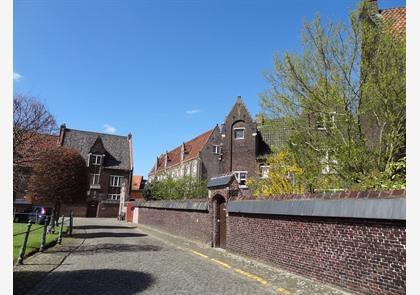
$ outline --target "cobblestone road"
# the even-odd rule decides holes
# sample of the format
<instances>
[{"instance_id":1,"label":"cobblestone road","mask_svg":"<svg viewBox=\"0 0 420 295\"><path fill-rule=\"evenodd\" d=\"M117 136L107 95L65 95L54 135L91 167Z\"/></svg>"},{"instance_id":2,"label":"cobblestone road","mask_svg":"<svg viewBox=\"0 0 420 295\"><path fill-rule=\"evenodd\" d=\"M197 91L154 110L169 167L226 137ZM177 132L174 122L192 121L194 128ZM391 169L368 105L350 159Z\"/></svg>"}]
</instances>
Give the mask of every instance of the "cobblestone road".
<instances>
[{"instance_id":1,"label":"cobblestone road","mask_svg":"<svg viewBox=\"0 0 420 295\"><path fill-rule=\"evenodd\" d=\"M61 265L51 272L27 294L176 294L298 294L311 294L308 290L296 293L272 285L264 279L246 271L227 264L220 260L192 249L183 248L159 238L139 229L112 219L79 218L74 222L78 229L74 233L78 246L68 255ZM324 294L345 294L335 289L323 286L315 293Z\"/></svg>"}]
</instances>

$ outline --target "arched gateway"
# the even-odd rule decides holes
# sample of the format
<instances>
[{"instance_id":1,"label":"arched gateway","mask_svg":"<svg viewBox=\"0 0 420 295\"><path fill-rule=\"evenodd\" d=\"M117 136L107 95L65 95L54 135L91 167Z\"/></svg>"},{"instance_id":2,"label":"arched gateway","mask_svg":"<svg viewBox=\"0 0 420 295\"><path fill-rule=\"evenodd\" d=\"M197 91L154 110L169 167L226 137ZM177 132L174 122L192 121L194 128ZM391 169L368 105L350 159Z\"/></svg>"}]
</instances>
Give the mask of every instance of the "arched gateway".
<instances>
[{"instance_id":1,"label":"arched gateway","mask_svg":"<svg viewBox=\"0 0 420 295\"><path fill-rule=\"evenodd\" d=\"M215 247L226 248L227 216L228 216L227 209L227 203L234 198L239 197L241 193L238 182L233 174L232 174L211 178L208 183L210 206L210 215L212 219L212 246Z\"/></svg>"}]
</instances>

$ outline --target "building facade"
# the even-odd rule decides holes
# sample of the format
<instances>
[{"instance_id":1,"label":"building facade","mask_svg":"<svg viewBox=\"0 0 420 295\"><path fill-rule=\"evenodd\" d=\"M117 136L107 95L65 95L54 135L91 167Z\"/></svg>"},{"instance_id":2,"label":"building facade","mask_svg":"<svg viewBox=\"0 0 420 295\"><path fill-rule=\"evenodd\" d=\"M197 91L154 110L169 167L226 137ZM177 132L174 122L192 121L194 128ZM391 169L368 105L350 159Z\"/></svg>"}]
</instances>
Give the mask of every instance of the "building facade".
<instances>
[{"instance_id":1,"label":"building facade","mask_svg":"<svg viewBox=\"0 0 420 295\"><path fill-rule=\"evenodd\" d=\"M264 161L265 156L271 152L270 145L279 141L278 137L282 138L282 135L272 130L264 129L264 122L257 123L257 121L253 119L241 97L238 97L234 105L222 124L179 146L175 149L163 154L158 157L154 166L149 174L149 181L160 180L170 177L176 179L185 176L191 176L195 178L206 179L221 175L230 174L235 175L241 188L246 189L247 187L246 182L249 177L256 177L265 168ZM268 144L264 139L269 140Z\"/></svg>"},{"instance_id":2,"label":"building facade","mask_svg":"<svg viewBox=\"0 0 420 295\"><path fill-rule=\"evenodd\" d=\"M87 217L117 217L122 188L125 184L127 195L127 201L131 190L133 168L132 145L132 135L122 136L70 129L63 124L60 128L59 141L59 145L72 148L77 149L85 160L89 174L89 189L87 193Z\"/></svg>"}]
</instances>

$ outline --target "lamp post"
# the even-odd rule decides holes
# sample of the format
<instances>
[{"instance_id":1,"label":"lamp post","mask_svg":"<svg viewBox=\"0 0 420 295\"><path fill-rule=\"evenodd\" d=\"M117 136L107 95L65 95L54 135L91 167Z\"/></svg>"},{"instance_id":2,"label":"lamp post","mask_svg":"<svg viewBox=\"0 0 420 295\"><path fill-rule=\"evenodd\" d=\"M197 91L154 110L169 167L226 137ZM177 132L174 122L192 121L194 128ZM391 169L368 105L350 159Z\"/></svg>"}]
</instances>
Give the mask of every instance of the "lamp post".
<instances>
[{"instance_id":1,"label":"lamp post","mask_svg":"<svg viewBox=\"0 0 420 295\"><path fill-rule=\"evenodd\" d=\"M122 221L123 211L124 205L126 197L125 198L126 192L126 182L124 181L123 180L120 195L119 213L118 215L120 221L121 219Z\"/></svg>"}]
</instances>

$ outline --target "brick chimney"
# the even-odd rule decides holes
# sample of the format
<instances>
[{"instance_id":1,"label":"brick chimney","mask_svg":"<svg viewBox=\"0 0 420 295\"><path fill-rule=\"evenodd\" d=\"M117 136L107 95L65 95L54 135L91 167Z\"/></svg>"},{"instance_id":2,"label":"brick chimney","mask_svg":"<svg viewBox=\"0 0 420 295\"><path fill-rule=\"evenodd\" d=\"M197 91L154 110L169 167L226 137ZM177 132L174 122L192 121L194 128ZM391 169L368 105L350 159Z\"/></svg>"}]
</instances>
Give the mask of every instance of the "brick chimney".
<instances>
[{"instance_id":1,"label":"brick chimney","mask_svg":"<svg viewBox=\"0 0 420 295\"><path fill-rule=\"evenodd\" d=\"M59 133L58 144L59 146L63 146L64 136L65 131L66 127L66 124L64 123L62 124L61 124Z\"/></svg>"}]
</instances>

